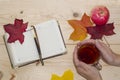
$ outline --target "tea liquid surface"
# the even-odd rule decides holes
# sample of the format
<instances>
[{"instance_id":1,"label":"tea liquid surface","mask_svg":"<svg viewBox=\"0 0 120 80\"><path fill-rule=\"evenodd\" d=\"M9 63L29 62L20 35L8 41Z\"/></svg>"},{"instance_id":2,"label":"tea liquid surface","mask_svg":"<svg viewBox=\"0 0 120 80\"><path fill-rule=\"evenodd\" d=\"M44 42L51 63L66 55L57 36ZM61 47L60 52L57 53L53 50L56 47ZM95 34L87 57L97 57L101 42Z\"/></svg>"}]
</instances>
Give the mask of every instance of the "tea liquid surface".
<instances>
[{"instance_id":1,"label":"tea liquid surface","mask_svg":"<svg viewBox=\"0 0 120 80\"><path fill-rule=\"evenodd\" d=\"M82 45L79 49L78 47L78 51L77 55L78 53L78 58L79 60L84 62L88 64L91 64L95 62L99 59L100 56L99 51L94 44L86 44Z\"/></svg>"}]
</instances>

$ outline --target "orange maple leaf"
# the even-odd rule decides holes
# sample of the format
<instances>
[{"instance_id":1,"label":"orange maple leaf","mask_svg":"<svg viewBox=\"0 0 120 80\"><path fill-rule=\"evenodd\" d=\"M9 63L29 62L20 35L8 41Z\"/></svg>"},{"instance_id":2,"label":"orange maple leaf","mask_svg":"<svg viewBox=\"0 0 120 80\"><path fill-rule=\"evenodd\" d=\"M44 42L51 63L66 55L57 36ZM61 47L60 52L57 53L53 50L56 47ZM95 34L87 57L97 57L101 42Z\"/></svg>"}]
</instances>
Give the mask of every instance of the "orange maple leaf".
<instances>
[{"instance_id":1,"label":"orange maple leaf","mask_svg":"<svg viewBox=\"0 0 120 80\"><path fill-rule=\"evenodd\" d=\"M87 36L87 32L86 27L88 26L92 26L93 24L90 19L90 17L86 15L86 13L83 14L85 15L83 15L81 20L68 20L68 22L74 29L74 30L70 36L70 40L71 39L75 41L80 40L80 41L84 40Z\"/></svg>"},{"instance_id":2,"label":"orange maple leaf","mask_svg":"<svg viewBox=\"0 0 120 80\"><path fill-rule=\"evenodd\" d=\"M74 29L73 33L70 35L70 39L75 40L73 41L81 40L85 39L87 36L87 32L86 28L81 25L80 25L78 20L68 20L68 22Z\"/></svg>"},{"instance_id":3,"label":"orange maple leaf","mask_svg":"<svg viewBox=\"0 0 120 80\"><path fill-rule=\"evenodd\" d=\"M81 20L79 21L82 26L87 27L94 25L93 24L90 18L90 16L88 16L85 12L84 15L83 15Z\"/></svg>"}]
</instances>

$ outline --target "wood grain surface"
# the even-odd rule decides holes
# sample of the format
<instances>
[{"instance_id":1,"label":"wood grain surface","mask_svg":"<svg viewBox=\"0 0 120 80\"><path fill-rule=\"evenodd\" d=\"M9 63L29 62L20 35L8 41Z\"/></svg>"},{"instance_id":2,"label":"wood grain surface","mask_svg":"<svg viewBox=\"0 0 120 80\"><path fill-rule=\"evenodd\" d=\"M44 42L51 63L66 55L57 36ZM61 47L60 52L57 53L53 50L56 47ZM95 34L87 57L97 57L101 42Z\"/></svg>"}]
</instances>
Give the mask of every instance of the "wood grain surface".
<instances>
[{"instance_id":1,"label":"wood grain surface","mask_svg":"<svg viewBox=\"0 0 120 80\"><path fill-rule=\"evenodd\" d=\"M3 76L1 80L10 80L13 75L15 76L13 80L50 80L52 74L54 73L60 75L62 75L65 70L70 69L73 71L74 75L74 80L86 80L78 74L73 64L73 56L72 54L75 46L77 42L75 42L71 40L69 40L69 37L71 33L73 30L67 22L67 20L72 19L80 19L84 12L86 12L89 16L91 9L95 6L99 5L103 5L107 6L110 11L110 17L109 22L114 22L115 26L115 30L114 30L116 34L112 36L106 37L105 37L108 42L109 43L112 50L117 53L120 54L120 0L0 0L0 71L4 72L3 73ZM67 54L63 55L53 58L45 60L45 66L41 66L41 64L40 63L37 67L35 63L19 68L20 69L12 69L10 63L8 55L3 39L4 31L3 26L4 24L13 23L13 22L15 18L24 19L25 22L29 22L29 26L44 22L45 21L52 19L55 19L59 21L62 31L66 46L67 46ZM101 61L99 62L102 64L103 68L100 72L103 78L103 80L120 80L120 67L118 67L110 66ZM74 17L72 13L76 12L80 15L78 17ZM104 42L106 41L103 38Z\"/></svg>"}]
</instances>

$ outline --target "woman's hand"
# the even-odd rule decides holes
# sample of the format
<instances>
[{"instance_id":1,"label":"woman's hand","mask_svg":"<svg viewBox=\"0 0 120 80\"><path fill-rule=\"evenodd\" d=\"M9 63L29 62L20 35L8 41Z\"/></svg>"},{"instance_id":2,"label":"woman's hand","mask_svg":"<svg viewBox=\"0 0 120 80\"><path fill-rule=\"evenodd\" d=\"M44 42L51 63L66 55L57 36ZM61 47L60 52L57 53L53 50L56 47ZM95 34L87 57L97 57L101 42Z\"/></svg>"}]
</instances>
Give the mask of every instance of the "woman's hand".
<instances>
[{"instance_id":1,"label":"woman's hand","mask_svg":"<svg viewBox=\"0 0 120 80\"><path fill-rule=\"evenodd\" d=\"M97 40L96 39L96 43L95 44L97 48L98 48L101 53L100 53L103 60L105 62L108 64L115 66L120 66L120 55L116 54L106 45L102 42Z\"/></svg>"},{"instance_id":2,"label":"woman's hand","mask_svg":"<svg viewBox=\"0 0 120 80\"><path fill-rule=\"evenodd\" d=\"M78 44L75 48L73 55L73 61L77 71L79 74L88 80L102 80L101 76L99 72L95 67L85 63L79 60L78 59L77 54L77 50L78 46L82 46L80 45L90 42L91 43L95 43L95 41L93 40L88 40L86 41L85 41L81 43Z\"/></svg>"}]
</instances>

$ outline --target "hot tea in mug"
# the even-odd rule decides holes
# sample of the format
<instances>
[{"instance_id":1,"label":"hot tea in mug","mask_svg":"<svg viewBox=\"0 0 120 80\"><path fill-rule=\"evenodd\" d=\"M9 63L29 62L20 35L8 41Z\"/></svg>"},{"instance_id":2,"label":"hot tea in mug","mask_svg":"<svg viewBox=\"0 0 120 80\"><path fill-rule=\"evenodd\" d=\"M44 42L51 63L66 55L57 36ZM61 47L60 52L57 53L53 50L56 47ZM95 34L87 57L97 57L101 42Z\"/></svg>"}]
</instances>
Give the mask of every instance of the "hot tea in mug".
<instances>
[{"instance_id":1,"label":"hot tea in mug","mask_svg":"<svg viewBox=\"0 0 120 80\"><path fill-rule=\"evenodd\" d=\"M98 62L98 61L100 57L100 53L99 55L100 52L99 51L94 44L90 43L87 43L82 45L78 48L77 55L79 60L84 62L88 64L93 64L97 62Z\"/></svg>"}]
</instances>

